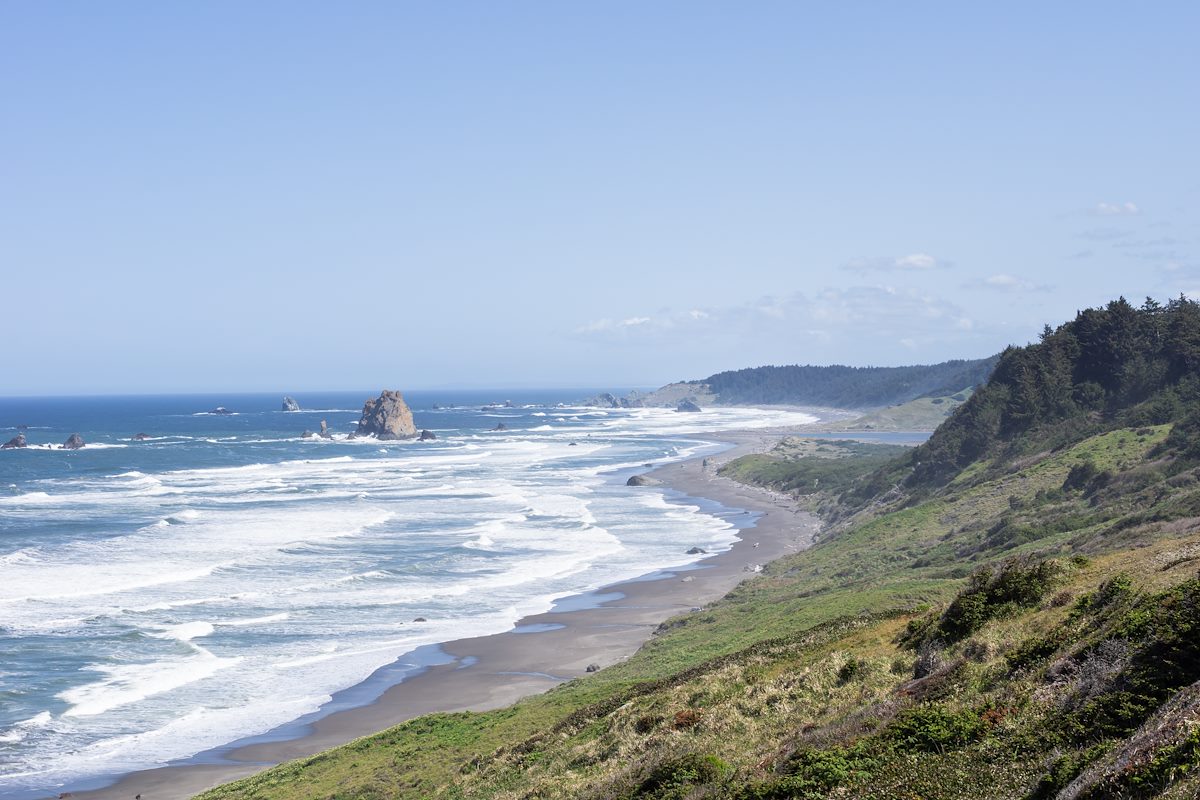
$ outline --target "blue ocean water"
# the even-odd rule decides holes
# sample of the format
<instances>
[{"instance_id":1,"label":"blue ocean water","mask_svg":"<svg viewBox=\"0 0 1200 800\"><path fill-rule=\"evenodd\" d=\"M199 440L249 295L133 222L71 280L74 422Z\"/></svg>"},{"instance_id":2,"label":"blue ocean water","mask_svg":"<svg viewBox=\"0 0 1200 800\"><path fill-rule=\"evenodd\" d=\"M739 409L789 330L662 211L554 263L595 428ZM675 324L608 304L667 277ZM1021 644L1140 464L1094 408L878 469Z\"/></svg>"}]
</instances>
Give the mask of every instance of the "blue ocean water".
<instances>
[{"instance_id":1,"label":"blue ocean water","mask_svg":"<svg viewBox=\"0 0 1200 800\"><path fill-rule=\"evenodd\" d=\"M253 395L0 399L0 436L5 442L23 425L29 448L0 451L0 796L43 795L56 786L161 764L266 731L308 714L405 654L438 642L508 630L523 615L548 610L555 599L693 560L683 552L695 544L713 552L732 544L735 528L705 504L674 501L663 492L622 486L629 472L715 448L705 435L721 429L800 425L812 418L797 411L730 408L685 415L662 409L602 410L574 405L587 391L513 393L421 392L406 395L418 426L436 432L436 442L386 442L348 437L370 392L297 395L301 412L281 412L280 395ZM325 419L334 439L301 438ZM56 449L74 432L88 443L81 451ZM233 414L207 413L221 405Z\"/></svg>"}]
</instances>

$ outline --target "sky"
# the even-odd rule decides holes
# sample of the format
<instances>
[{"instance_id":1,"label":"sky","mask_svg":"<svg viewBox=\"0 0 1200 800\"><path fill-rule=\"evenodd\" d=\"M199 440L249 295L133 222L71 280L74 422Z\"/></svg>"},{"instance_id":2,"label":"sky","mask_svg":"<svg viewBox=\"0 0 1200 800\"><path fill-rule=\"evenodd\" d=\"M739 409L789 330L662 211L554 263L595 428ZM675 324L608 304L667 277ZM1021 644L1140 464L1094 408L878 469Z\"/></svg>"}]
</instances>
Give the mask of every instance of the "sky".
<instances>
[{"instance_id":1,"label":"sky","mask_svg":"<svg viewBox=\"0 0 1200 800\"><path fill-rule=\"evenodd\" d=\"M644 387L762 363L893 365L984 357L1114 298L1200 296L1200 47L1200 3L665 2L180 2L0 1L0 339L5 346L0 395L401 388Z\"/></svg>"}]
</instances>

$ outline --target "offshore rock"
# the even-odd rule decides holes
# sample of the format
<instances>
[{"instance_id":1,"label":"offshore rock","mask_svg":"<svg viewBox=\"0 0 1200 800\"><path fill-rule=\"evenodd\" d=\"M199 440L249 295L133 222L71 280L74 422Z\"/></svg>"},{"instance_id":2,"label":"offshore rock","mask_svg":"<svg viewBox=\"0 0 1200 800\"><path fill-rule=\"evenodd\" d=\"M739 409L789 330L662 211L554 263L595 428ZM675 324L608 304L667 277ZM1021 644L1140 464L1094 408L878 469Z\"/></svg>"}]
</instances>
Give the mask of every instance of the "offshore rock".
<instances>
[{"instance_id":1,"label":"offshore rock","mask_svg":"<svg viewBox=\"0 0 1200 800\"><path fill-rule=\"evenodd\" d=\"M662 481L643 475L634 475L627 480L626 485L632 487L661 485Z\"/></svg>"},{"instance_id":2,"label":"offshore rock","mask_svg":"<svg viewBox=\"0 0 1200 800\"><path fill-rule=\"evenodd\" d=\"M607 408L621 408L620 400L611 393L603 393L588 399L583 402L584 406Z\"/></svg>"},{"instance_id":3,"label":"offshore rock","mask_svg":"<svg viewBox=\"0 0 1200 800\"><path fill-rule=\"evenodd\" d=\"M84 447L84 441L78 433L72 433L60 448L65 449L70 449L72 450Z\"/></svg>"},{"instance_id":4,"label":"offshore rock","mask_svg":"<svg viewBox=\"0 0 1200 800\"><path fill-rule=\"evenodd\" d=\"M437 438L435 434L427 429L422 429L419 436L419 441L425 441L436 440Z\"/></svg>"},{"instance_id":5,"label":"offshore rock","mask_svg":"<svg viewBox=\"0 0 1200 800\"><path fill-rule=\"evenodd\" d=\"M384 390L378 399L366 401L355 434L360 435L372 435L381 440L409 439L417 437L417 430L414 425L411 411L398 391Z\"/></svg>"},{"instance_id":6,"label":"offshore rock","mask_svg":"<svg viewBox=\"0 0 1200 800\"><path fill-rule=\"evenodd\" d=\"M508 430L507 425L503 422L499 422L495 427L490 430L494 432L504 431Z\"/></svg>"},{"instance_id":7,"label":"offshore rock","mask_svg":"<svg viewBox=\"0 0 1200 800\"><path fill-rule=\"evenodd\" d=\"M287 412L297 412L302 410L296 400L289 396L284 396L282 402L282 411Z\"/></svg>"},{"instance_id":8,"label":"offshore rock","mask_svg":"<svg viewBox=\"0 0 1200 800\"><path fill-rule=\"evenodd\" d=\"M678 403L675 410L678 412L694 413L702 411L701 407L695 403L693 399L687 398Z\"/></svg>"},{"instance_id":9,"label":"offshore rock","mask_svg":"<svg viewBox=\"0 0 1200 800\"><path fill-rule=\"evenodd\" d=\"M232 415L234 412L222 406L218 406L209 412L208 413L215 415Z\"/></svg>"},{"instance_id":10,"label":"offshore rock","mask_svg":"<svg viewBox=\"0 0 1200 800\"><path fill-rule=\"evenodd\" d=\"M22 433L18 433L17 435L4 444L0 445L0 449L6 449L23 448L27 447L26 436Z\"/></svg>"},{"instance_id":11,"label":"offshore rock","mask_svg":"<svg viewBox=\"0 0 1200 800\"><path fill-rule=\"evenodd\" d=\"M132 437L134 441L145 441L150 438L149 435L143 432L139 432Z\"/></svg>"}]
</instances>

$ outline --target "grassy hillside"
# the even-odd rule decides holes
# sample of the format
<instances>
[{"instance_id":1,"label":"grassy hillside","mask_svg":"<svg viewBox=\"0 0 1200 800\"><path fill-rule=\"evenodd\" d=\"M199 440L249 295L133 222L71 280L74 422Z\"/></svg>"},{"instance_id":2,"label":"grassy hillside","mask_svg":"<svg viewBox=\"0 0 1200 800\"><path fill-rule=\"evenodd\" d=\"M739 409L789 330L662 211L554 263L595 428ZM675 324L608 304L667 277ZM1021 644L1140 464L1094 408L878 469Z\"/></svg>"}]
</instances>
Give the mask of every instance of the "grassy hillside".
<instances>
[{"instance_id":1,"label":"grassy hillside","mask_svg":"<svg viewBox=\"0 0 1200 800\"><path fill-rule=\"evenodd\" d=\"M819 430L844 432L871 431L932 431L945 422L973 393L973 386L947 395L928 396L869 412L849 421L832 421L819 426Z\"/></svg>"},{"instance_id":2,"label":"grassy hillside","mask_svg":"<svg viewBox=\"0 0 1200 800\"><path fill-rule=\"evenodd\" d=\"M628 661L502 710L477 714L434 715L208 793L205 798L723 798L730 800L781 798L1194 798L1200 794L1200 424L1192 390L1200 364L1189 364L1123 396L1123 379L1105 389L1105 400L1047 410L1024 423L981 427L969 401L927 445L880 465L879 453L840 444L785 445L767 461L729 465L739 478L779 485L781 468L800 491L816 479L826 486L809 499L842 515L810 550L780 560L715 604L664 623L653 640ZM982 391L984 409L1002 408L1027 372L1091 369L1087 346L1067 355L1042 343L1002 358L1027 369L998 371ZM1157 315L1179 335L1187 332L1170 314L1196 314L1194 305L1132 310L1137 317ZM1104 370L1145 374L1125 367L1147 352L1116 348ZM974 442L973 457L945 442ZM951 458L923 471L924 458ZM1072 323L1058 330L1080 336Z\"/></svg>"}]
</instances>

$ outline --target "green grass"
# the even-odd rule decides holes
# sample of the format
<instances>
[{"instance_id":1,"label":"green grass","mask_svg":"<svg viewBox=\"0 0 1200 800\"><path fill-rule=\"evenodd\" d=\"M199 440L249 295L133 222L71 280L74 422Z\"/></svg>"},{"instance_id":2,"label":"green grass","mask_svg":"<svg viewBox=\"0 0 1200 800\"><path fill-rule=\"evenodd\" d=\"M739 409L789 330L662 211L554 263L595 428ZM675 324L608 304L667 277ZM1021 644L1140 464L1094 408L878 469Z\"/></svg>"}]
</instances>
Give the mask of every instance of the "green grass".
<instances>
[{"instance_id":1,"label":"green grass","mask_svg":"<svg viewBox=\"0 0 1200 800\"><path fill-rule=\"evenodd\" d=\"M768 453L741 456L721 467L719 474L746 483L763 486L797 496L838 493L908 449L902 446L839 440L809 439L801 437L788 437Z\"/></svg>"},{"instance_id":2,"label":"green grass","mask_svg":"<svg viewBox=\"0 0 1200 800\"><path fill-rule=\"evenodd\" d=\"M849 422L828 424L827 429L841 431L933 431L972 395L974 389L970 387L945 396L918 398L908 402L871 412Z\"/></svg>"}]
</instances>

